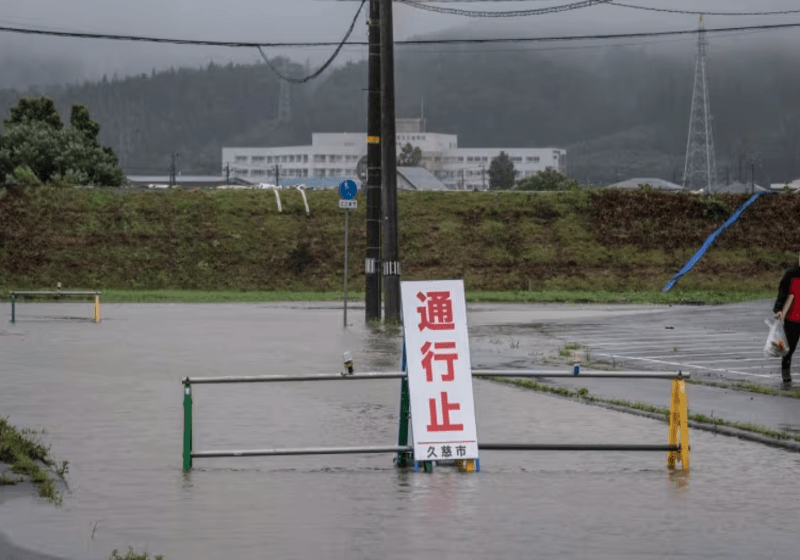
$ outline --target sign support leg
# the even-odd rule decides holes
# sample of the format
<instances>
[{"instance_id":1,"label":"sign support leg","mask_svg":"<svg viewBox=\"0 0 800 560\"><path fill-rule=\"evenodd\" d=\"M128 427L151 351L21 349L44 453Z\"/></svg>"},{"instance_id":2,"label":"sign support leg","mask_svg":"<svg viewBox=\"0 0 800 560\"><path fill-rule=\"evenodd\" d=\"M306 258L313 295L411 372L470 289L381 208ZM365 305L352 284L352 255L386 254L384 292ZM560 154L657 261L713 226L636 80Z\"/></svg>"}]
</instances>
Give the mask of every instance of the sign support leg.
<instances>
[{"instance_id":1,"label":"sign support leg","mask_svg":"<svg viewBox=\"0 0 800 560\"><path fill-rule=\"evenodd\" d=\"M410 396L407 376L401 380L401 393L399 415L398 440L398 446L403 446L408 445L408 439L410 407ZM396 463L398 467L406 467L412 459L414 453L402 452L398 452L396 459ZM406 352L405 343L403 349L402 367L401 369L407 373ZM416 469L416 462L414 461Z\"/></svg>"}]
</instances>

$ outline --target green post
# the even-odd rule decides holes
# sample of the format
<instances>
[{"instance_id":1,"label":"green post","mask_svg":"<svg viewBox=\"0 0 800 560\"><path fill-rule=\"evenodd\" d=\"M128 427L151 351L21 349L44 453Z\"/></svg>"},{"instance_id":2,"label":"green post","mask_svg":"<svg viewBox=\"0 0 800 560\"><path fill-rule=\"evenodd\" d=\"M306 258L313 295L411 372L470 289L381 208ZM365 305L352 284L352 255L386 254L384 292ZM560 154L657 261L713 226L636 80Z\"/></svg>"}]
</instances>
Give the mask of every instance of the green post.
<instances>
[{"instance_id":1,"label":"green post","mask_svg":"<svg viewBox=\"0 0 800 560\"><path fill-rule=\"evenodd\" d=\"M15 302L16 296L13 292L11 295L11 305L12 307L11 312L12 310L11 319L11 323L15 323Z\"/></svg>"},{"instance_id":2,"label":"green post","mask_svg":"<svg viewBox=\"0 0 800 560\"><path fill-rule=\"evenodd\" d=\"M398 446L404 446L408 445L409 415L410 411L410 396L407 376L401 379L401 394L399 415L398 442ZM409 465L414 454L400 451L397 455L397 466L404 467ZM401 370L407 372L407 361L405 343L403 349L402 366Z\"/></svg>"},{"instance_id":3,"label":"green post","mask_svg":"<svg viewBox=\"0 0 800 560\"><path fill-rule=\"evenodd\" d=\"M191 386L187 378L184 382L184 427L183 450L183 467L184 471L190 471L192 468L192 407Z\"/></svg>"}]
</instances>

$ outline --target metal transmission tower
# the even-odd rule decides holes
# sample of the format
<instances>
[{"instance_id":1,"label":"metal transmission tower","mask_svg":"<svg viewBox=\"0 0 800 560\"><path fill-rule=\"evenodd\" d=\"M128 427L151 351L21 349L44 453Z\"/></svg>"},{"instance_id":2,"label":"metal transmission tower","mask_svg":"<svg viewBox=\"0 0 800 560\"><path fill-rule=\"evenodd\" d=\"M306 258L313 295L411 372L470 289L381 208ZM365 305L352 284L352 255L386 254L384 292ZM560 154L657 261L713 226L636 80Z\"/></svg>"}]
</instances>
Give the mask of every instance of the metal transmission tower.
<instances>
[{"instance_id":1,"label":"metal transmission tower","mask_svg":"<svg viewBox=\"0 0 800 560\"><path fill-rule=\"evenodd\" d=\"M683 187L693 189L706 188L709 194L717 184L715 159L709 97L706 76L706 33L702 14L699 21L698 38L698 48L688 136Z\"/></svg>"},{"instance_id":2,"label":"metal transmission tower","mask_svg":"<svg viewBox=\"0 0 800 560\"><path fill-rule=\"evenodd\" d=\"M279 95L277 111L275 122L278 125L287 125L291 120L291 98L290 83L285 80L281 79L279 81ZM282 67L282 71L288 69L288 62Z\"/></svg>"}]
</instances>

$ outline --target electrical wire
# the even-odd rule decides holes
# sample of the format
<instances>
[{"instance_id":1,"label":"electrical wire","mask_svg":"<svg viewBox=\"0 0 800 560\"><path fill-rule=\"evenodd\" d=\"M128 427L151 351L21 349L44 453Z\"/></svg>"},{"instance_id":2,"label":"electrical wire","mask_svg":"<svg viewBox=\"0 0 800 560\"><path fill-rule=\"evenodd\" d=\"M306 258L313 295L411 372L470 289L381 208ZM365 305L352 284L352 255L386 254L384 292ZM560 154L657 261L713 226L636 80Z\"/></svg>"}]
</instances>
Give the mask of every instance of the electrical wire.
<instances>
[{"instance_id":1,"label":"electrical wire","mask_svg":"<svg viewBox=\"0 0 800 560\"><path fill-rule=\"evenodd\" d=\"M366 0L362 0L347 32L329 59L315 72L303 78L294 78L283 75L269 60L263 51L261 45L257 46L258 51L263 59L273 72L281 79L290 83L299 84L305 83L317 77L324 72L337 57L353 31L357 20Z\"/></svg>"},{"instance_id":2,"label":"electrical wire","mask_svg":"<svg viewBox=\"0 0 800 560\"><path fill-rule=\"evenodd\" d=\"M519 43L600 40L688 35L701 32L709 34L740 32L761 30L766 31L795 28L800 27L800 23L784 23L780 24L712 28L649 32L595 35L584 35L539 37L448 39L416 39L395 41L396 46L413 45ZM76 38L115 40L166 44L242 48L284 48L301 47L344 46L344 42L294 42L272 43L198 40L103 34L49 31L38 29L0 27L0 32L4 32ZM346 46L369 46L367 41L348 42Z\"/></svg>"},{"instance_id":3,"label":"electrical wire","mask_svg":"<svg viewBox=\"0 0 800 560\"><path fill-rule=\"evenodd\" d=\"M666 8L649 7L627 4L611 0L608 4L620 7L642 10L670 13L696 15L721 16L760 16L783 15L800 13L800 9L793 10L771 11L745 12L721 12L699 11L681 10Z\"/></svg>"},{"instance_id":4,"label":"electrical wire","mask_svg":"<svg viewBox=\"0 0 800 560\"><path fill-rule=\"evenodd\" d=\"M440 7L428 4L424 4L413 0L394 0L398 2L413 8L434 12L446 14L480 18L499 17L522 17L555 13L591 7L595 5L613 3L611 0L584 0L568 4L543 8L525 10L507 11L479 11Z\"/></svg>"}]
</instances>

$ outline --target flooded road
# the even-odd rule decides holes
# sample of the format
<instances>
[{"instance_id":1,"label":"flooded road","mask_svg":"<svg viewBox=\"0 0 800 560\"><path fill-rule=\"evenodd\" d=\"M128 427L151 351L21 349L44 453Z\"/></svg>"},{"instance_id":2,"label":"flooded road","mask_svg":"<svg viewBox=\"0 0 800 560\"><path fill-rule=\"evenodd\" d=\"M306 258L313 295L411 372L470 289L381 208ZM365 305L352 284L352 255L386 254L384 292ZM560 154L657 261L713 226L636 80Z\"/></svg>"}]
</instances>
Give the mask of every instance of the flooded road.
<instances>
[{"instance_id":1,"label":"flooded road","mask_svg":"<svg viewBox=\"0 0 800 560\"><path fill-rule=\"evenodd\" d=\"M265 375L341 372L343 351L352 351L357 372L400 369L400 331L371 331L361 324L363 309L351 310L352 327L342 328L342 309L333 304L102 305L103 322L92 324L90 306L70 303L19 307L17 323L0 325L0 411L16 426L45 429L55 460L69 460L68 486L60 509L27 497L0 500L0 533L18 547L73 559L106 559L112 550L133 548L165 555L165 560L239 558L336 559L432 557L567 558L797 558L800 455L706 432L692 431L692 472L668 472L664 453L528 452L481 452L481 473L464 474L440 466L431 474L394 469L390 455L196 459L192 473L182 473L182 378L186 376ZM392 445L396 442L399 380L271 384L203 385L194 386L194 450L316 446ZM666 443L668 426L661 422L594 407L478 379L474 388L479 439L483 442ZM525 306L468 306L473 364L500 368L539 353L525 327ZM654 310L643 306L609 310L631 315ZM669 402L669 381L663 383L664 405Z\"/></svg>"}]
</instances>

